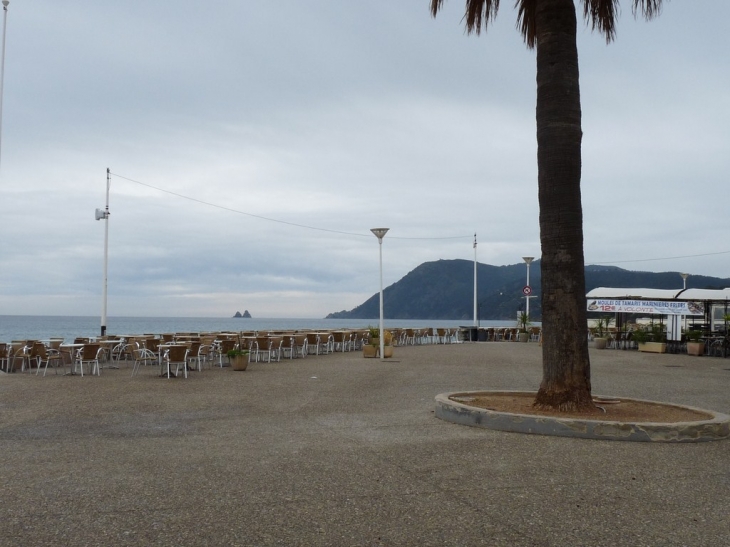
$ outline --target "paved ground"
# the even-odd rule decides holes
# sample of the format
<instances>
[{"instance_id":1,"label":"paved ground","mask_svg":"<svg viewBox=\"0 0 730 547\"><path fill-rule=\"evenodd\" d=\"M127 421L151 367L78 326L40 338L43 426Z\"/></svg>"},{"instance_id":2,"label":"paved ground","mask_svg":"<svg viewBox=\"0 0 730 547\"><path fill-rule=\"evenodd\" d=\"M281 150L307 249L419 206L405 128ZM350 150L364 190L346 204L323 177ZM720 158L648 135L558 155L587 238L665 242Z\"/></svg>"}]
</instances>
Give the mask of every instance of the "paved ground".
<instances>
[{"instance_id":1,"label":"paved ground","mask_svg":"<svg viewBox=\"0 0 730 547\"><path fill-rule=\"evenodd\" d=\"M394 361L383 363L351 353L270 364L252 364L246 372L216 369L193 374L188 380L156 378L150 368L130 379L128 369L107 370L99 377L0 375L0 446L4 463L0 477L0 545L294 545L613 546L724 546L730 539L730 441L683 445L670 445L579 440L496 432L454 425L434 418L434 395L444 391L479 389L536 389L541 375L540 349L536 344L489 343L397 348ZM594 393L676 402L730 413L730 360L592 349Z\"/></svg>"}]
</instances>

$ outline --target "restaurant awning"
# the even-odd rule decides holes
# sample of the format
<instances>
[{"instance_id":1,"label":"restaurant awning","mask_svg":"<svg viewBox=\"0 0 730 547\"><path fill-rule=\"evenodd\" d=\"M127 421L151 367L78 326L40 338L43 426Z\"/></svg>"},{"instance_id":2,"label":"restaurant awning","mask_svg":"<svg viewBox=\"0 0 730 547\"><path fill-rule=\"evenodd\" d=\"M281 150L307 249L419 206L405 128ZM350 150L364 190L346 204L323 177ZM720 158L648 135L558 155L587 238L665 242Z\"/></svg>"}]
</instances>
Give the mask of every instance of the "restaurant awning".
<instances>
[{"instance_id":1,"label":"restaurant awning","mask_svg":"<svg viewBox=\"0 0 730 547\"><path fill-rule=\"evenodd\" d=\"M590 299L620 299L643 300L669 300L692 301L703 301L724 302L730 299L730 288L716 290L691 288L692 289L662 289L640 288L616 288L598 287L588 292L586 297Z\"/></svg>"}]
</instances>

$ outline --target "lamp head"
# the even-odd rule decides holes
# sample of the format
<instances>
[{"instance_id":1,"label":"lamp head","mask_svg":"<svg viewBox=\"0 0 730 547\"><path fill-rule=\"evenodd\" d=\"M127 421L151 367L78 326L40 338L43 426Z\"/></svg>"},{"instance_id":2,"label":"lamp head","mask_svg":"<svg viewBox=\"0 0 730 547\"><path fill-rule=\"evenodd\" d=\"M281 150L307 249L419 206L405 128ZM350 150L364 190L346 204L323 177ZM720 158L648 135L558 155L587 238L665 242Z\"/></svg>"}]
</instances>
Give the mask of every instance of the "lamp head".
<instances>
[{"instance_id":1,"label":"lamp head","mask_svg":"<svg viewBox=\"0 0 730 547\"><path fill-rule=\"evenodd\" d=\"M381 242L383 238L389 230L389 228L374 228L370 231L378 238Z\"/></svg>"},{"instance_id":2,"label":"lamp head","mask_svg":"<svg viewBox=\"0 0 730 547\"><path fill-rule=\"evenodd\" d=\"M9 0L2 0L2 3L5 8L7 8L8 4L9 4Z\"/></svg>"}]
</instances>

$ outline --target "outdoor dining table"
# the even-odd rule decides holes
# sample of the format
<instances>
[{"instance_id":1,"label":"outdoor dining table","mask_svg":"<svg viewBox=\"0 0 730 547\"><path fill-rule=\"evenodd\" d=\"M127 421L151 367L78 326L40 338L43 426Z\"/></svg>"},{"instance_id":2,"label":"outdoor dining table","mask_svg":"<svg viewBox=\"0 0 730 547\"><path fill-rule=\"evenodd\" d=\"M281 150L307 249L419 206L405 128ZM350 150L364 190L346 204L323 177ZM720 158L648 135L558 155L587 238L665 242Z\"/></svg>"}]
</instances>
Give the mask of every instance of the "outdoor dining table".
<instances>
[{"instance_id":1,"label":"outdoor dining table","mask_svg":"<svg viewBox=\"0 0 730 547\"><path fill-rule=\"evenodd\" d=\"M113 348L124 342L120 339L116 339L114 340L98 340L95 342L104 348L104 352L105 360L108 362L114 363L111 357ZM107 368L115 369L119 369L119 365L110 364Z\"/></svg>"},{"instance_id":2,"label":"outdoor dining table","mask_svg":"<svg viewBox=\"0 0 730 547\"><path fill-rule=\"evenodd\" d=\"M87 344L81 343L69 343L65 344L62 344L58 347L61 349L68 349L71 357L71 369L69 373L66 373L66 375L77 375L74 371L74 363L76 359L81 348L82 348Z\"/></svg>"}]
</instances>

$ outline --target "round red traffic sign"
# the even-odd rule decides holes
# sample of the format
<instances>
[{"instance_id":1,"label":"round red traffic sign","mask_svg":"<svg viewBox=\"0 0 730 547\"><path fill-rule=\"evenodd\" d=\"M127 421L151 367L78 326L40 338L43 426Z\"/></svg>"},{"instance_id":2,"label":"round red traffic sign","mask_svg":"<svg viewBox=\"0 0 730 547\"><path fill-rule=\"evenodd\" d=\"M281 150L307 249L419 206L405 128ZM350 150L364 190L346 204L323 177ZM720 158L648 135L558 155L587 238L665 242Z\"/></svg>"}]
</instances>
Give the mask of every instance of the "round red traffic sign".
<instances>
[{"instance_id":1,"label":"round red traffic sign","mask_svg":"<svg viewBox=\"0 0 730 547\"><path fill-rule=\"evenodd\" d=\"M523 294L527 296L531 294L532 290L530 286L528 285L522 289Z\"/></svg>"}]
</instances>

